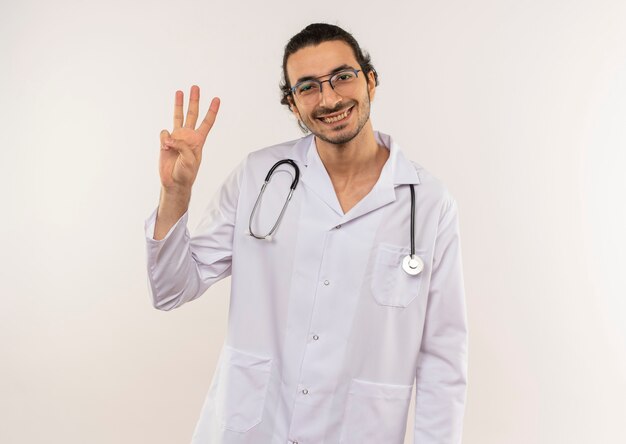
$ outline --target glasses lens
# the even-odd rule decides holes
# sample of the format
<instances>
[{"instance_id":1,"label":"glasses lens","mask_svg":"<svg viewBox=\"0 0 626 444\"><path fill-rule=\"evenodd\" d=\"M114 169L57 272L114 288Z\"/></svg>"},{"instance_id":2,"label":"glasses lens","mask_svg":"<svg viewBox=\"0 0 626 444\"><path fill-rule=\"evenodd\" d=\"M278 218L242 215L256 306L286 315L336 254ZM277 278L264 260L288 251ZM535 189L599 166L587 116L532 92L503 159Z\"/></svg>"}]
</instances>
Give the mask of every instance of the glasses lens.
<instances>
[{"instance_id":1,"label":"glasses lens","mask_svg":"<svg viewBox=\"0 0 626 444\"><path fill-rule=\"evenodd\" d=\"M319 83L312 81L305 81L300 83L295 86L295 93L297 97L303 101L307 101L316 100L319 95Z\"/></svg>"},{"instance_id":2,"label":"glasses lens","mask_svg":"<svg viewBox=\"0 0 626 444\"><path fill-rule=\"evenodd\" d=\"M357 78L357 74L351 70L345 70L347 71L342 71L334 75L330 80L331 83L336 92L339 94L351 91L356 84L355 79Z\"/></svg>"}]
</instances>

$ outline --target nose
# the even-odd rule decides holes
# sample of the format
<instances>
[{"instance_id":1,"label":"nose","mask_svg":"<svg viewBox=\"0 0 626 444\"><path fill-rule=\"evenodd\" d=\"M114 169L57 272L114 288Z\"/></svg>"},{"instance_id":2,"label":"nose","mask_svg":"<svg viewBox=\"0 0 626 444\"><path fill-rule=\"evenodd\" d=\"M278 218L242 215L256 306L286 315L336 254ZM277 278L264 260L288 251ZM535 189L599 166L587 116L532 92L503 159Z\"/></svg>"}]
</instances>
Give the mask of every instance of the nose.
<instances>
[{"instance_id":1,"label":"nose","mask_svg":"<svg viewBox=\"0 0 626 444\"><path fill-rule=\"evenodd\" d=\"M338 94L336 92L331 86L329 80L324 80L320 86L321 88L320 95L321 93L320 104L321 105L328 108L333 108L338 102L342 100L342 97ZM324 83L328 83L325 86Z\"/></svg>"}]
</instances>

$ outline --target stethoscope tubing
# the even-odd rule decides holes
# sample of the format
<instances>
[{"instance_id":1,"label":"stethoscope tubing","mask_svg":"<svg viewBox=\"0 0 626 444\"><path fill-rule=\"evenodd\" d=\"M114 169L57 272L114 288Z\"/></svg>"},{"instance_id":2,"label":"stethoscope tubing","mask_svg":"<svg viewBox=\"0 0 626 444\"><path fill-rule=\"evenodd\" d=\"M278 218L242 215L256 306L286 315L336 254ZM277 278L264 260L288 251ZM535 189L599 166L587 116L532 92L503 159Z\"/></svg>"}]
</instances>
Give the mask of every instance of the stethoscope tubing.
<instances>
[{"instance_id":1,"label":"stethoscope tubing","mask_svg":"<svg viewBox=\"0 0 626 444\"><path fill-rule=\"evenodd\" d=\"M278 228L282 220L288 205L299 182L300 174L300 170L296 163L291 159L284 159L275 163L268 172L252 210L249 221L248 234L257 239L266 240L270 241ZM275 223L267 234L263 236L254 233L252 227L252 223L255 214L259 206L266 188L270 181L276 169L282 164L288 164L292 166L295 172L294 178L291 184L289 193L278 217ZM406 256L402 262L402 267L404 271L410 275L418 275L422 270L424 265L422 260L415 255L415 192L413 184L409 184L411 196L410 240L410 255Z\"/></svg>"},{"instance_id":2,"label":"stethoscope tubing","mask_svg":"<svg viewBox=\"0 0 626 444\"><path fill-rule=\"evenodd\" d=\"M414 185L410 183L411 201L411 210L410 229L411 251L411 257L415 257L415 194Z\"/></svg>"},{"instance_id":3,"label":"stethoscope tubing","mask_svg":"<svg viewBox=\"0 0 626 444\"><path fill-rule=\"evenodd\" d=\"M291 190L295 190L299 182L300 170L296 163L291 159L284 159L275 163L272 167L268 172L265 178L265 184L268 184L276 168L283 164L288 164L292 166L295 172L295 176L290 187Z\"/></svg>"},{"instance_id":4,"label":"stethoscope tubing","mask_svg":"<svg viewBox=\"0 0 626 444\"><path fill-rule=\"evenodd\" d=\"M271 240L273 234L278 228L282 220L287 207L299 182L300 172L299 168L295 162L291 159L284 159L275 163L266 175L265 179L252 211L249 221L248 233L256 239L267 240ZM254 233L252 227L252 222L256 211L261 201L266 188L270 181L275 170L282 164L288 164L292 166L295 172L295 176L290 187L290 191L287 197L279 215L274 225L266 235L261 236Z\"/></svg>"}]
</instances>

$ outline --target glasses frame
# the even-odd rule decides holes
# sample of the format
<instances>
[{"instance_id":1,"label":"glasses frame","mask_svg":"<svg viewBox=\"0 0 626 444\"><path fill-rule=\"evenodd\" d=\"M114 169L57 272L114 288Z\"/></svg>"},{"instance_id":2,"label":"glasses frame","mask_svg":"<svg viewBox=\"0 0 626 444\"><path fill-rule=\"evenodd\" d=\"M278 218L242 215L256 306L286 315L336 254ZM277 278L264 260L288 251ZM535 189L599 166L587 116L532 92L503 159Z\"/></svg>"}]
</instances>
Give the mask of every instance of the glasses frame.
<instances>
[{"instance_id":1,"label":"glasses frame","mask_svg":"<svg viewBox=\"0 0 626 444\"><path fill-rule=\"evenodd\" d=\"M319 94L322 94L322 83L328 82L334 92L335 88L331 81L341 74L347 71L355 73L356 78L358 78L358 72L364 72L360 69L346 68L334 73L323 75L316 78L307 79L297 83L290 88L290 92L293 97L298 97L296 93L296 89L302 84L308 82L316 82L319 86ZM329 79L321 81L317 79L328 76L330 76Z\"/></svg>"}]
</instances>

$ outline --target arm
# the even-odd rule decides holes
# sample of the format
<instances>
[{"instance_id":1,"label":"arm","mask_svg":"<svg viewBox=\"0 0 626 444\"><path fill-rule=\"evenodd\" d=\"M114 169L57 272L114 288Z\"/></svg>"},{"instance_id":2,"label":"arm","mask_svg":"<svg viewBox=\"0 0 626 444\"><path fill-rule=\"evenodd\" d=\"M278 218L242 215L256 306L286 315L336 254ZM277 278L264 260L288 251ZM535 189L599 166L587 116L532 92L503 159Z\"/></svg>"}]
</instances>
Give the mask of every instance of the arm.
<instances>
[{"instance_id":1,"label":"arm","mask_svg":"<svg viewBox=\"0 0 626 444\"><path fill-rule=\"evenodd\" d=\"M171 310L202 295L211 285L230 275L233 237L239 191L245 162L242 162L229 176L207 207L193 236L190 236L187 226L188 212L184 213L169 230L161 240L153 239L158 209L145 221L145 231L147 254L147 268L150 291L154 307L160 310Z\"/></svg>"},{"instance_id":2,"label":"arm","mask_svg":"<svg viewBox=\"0 0 626 444\"><path fill-rule=\"evenodd\" d=\"M448 196L443 205L436 239L428 304L422 341L416 369L416 395L414 433L414 444L461 444L467 380L467 325L457 205L452 197Z\"/></svg>"},{"instance_id":3,"label":"arm","mask_svg":"<svg viewBox=\"0 0 626 444\"><path fill-rule=\"evenodd\" d=\"M166 130L160 131L161 147L159 159L159 173L162 187L159 207L146 221L147 264L150 289L154 307L163 310L170 310L198 297L211 285L230 274L233 229L239 190L240 177L236 171L231 175L207 209L198 230L199 234L191 239L187 228L188 207L192 188L200 166L204 144L216 118L220 102L218 98L213 99L204 119L196 130L199 107L200 90L195 84L191 89L187 116L183 119L183 91L176 91L173 123L174 128L171 134Z\"/></svg>"}]
</instances>

